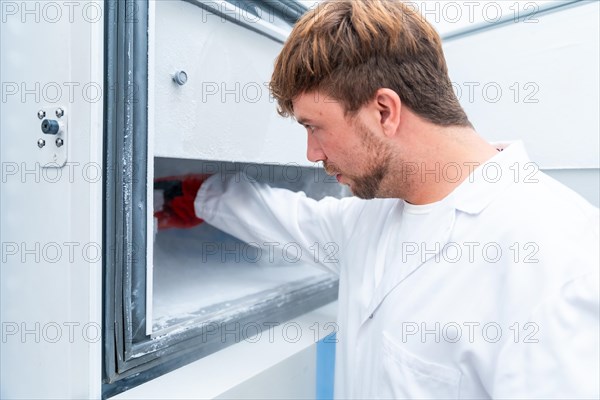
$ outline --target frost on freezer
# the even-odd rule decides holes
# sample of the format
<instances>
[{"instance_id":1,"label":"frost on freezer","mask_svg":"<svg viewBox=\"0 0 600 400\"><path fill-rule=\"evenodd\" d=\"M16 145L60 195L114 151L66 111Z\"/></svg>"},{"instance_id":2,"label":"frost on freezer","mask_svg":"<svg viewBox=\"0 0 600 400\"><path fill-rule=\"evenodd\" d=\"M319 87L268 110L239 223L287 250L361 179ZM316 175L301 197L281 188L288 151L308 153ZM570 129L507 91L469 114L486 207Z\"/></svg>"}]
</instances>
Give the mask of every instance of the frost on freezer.
<instances>
[{"instance_id":1,"label":"frost on freezer","mask_svg":"<svg viewBox=\"0 0 600 400\"><path fill-rule=\"evenodd\" d=\"M154 330L166 328L170 323L186 317L197 317L225 311L235 303L252 295L276 291L287 283L310 280L326 274L321 270L310 265L291 264L283 259L280 248L274 248L271 259L264 248L260 250L250 246L206 224L186 231L172 230L158 233L154 248Z\"/></svg>"}]
</instances>

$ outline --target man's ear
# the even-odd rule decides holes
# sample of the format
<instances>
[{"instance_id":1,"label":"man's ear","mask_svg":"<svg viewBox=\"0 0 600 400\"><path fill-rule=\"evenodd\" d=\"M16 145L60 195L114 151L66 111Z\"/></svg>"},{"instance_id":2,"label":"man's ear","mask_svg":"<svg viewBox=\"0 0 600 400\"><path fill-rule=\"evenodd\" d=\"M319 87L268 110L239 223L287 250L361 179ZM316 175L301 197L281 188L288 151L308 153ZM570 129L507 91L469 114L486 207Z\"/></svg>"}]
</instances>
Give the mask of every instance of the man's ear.
<instances>
[{"instance_id":1,"label":"man's ear","mask_svg":"<svg viewBox=\"0 0 600 400\"><path fill-rule=\"evenodd\" d=\"M385 88L381 88L377 90L374 99L374 103L379 115L379 122L383 131L386 136L391 137L395 135L400 124L402 103L397 93L391 89Z\"/></svg>"}]
</instances>

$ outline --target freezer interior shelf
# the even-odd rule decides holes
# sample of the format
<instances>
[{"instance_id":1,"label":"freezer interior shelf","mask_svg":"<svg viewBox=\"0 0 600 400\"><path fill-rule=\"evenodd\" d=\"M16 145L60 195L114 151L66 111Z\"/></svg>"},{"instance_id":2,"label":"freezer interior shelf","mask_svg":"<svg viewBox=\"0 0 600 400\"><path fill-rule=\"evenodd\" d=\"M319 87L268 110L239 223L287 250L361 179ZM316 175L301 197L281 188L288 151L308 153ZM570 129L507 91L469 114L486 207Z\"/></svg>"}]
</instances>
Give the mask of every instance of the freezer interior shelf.
<instances>
[{"instance_id":1,"label":"freezer interior shelf","mask_svg":"<svg viewBox=\"0 0 600 400\"><path fill-rule=\"evenodd\" d=\"M175 229L157 232L154 243L153 312L152 329L154 333L173 329L189 320L196 320L210 317L247 304L281 292L288 291L295 286L300 286L330 278L331 274L313 265L298 261L293 250L284 255L282 246L269 245L251 246L203 222L196 228L181 230Z\"/></svg>"}]
</instances>

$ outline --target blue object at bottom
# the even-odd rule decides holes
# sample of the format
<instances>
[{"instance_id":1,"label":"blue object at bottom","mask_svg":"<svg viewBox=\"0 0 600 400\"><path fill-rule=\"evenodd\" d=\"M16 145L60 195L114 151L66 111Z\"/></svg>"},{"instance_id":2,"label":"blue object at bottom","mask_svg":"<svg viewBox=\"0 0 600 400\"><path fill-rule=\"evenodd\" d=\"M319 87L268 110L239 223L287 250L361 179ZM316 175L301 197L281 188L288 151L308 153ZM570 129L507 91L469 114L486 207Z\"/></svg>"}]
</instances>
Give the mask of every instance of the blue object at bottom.
<instances>
[{"instance_id":1,"label":"blue object at bottom","mask_svg":"<svg viewBox=\"0 0 600 400\"><path fill-rule=\"evenodd\" d=\"M316 380L316 400L332 399L334 390L334 378L335 356L336 334L332 333L317 343L317 366L316 371L317 375Z\"/></svg>"}]
</instances>

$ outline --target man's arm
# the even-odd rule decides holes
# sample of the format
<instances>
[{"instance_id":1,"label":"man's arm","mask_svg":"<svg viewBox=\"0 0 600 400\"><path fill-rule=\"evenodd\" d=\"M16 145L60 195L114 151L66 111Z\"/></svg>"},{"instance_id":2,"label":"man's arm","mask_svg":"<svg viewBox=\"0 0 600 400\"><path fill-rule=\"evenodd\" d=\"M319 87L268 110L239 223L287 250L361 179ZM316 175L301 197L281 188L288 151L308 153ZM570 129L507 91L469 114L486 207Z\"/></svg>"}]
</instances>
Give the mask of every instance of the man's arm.
<instances>
[{"instance_id":1,"label":"man's arm","mask_svg":"<svg viewBox=\"0 0 600 400\"><path fill-rule=\"evenodd\" d=\"M204 182L198 192L195 203L196 215L212 225L248 243L274 243L281 248L285 246L302 249L303 260L315 262L335 273L339 273L339 263L344 244L344 238L347 232L352 229L349 225L350 208L353 198L344 199L326 198L319 201L307 198L303 192L295 193L285 189L272 188L266 185L250 181L242 175L223 177L216 174Z\"/></svg>"}]
</instances>

